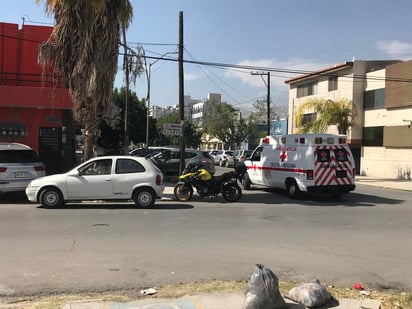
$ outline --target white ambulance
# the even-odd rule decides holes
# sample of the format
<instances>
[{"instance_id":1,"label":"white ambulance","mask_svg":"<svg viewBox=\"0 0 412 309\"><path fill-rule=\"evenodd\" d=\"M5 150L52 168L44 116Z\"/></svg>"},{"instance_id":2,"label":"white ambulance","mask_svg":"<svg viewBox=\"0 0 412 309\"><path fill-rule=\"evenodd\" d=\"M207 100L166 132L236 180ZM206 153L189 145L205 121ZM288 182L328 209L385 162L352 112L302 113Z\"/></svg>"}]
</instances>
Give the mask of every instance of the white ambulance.
<instances>
[{"instance_id":1,"label":"white ambulance","mask_svg":"<svg viewBox=\"0 0 412 309\"><path fill-rule=\"evenodd\" d=\"M353 156L347 142L345 135L322 134L290 134L269 136L262 138L259 145L253 152L250 158L244 162L247 170L242 181L243 186L245 190L249 190L252 184L269 187L286 189L291 198L296 198L301 192L324 193L332 197L338 197L355 189L355 165Z\"/></svg>"}]
</instances>

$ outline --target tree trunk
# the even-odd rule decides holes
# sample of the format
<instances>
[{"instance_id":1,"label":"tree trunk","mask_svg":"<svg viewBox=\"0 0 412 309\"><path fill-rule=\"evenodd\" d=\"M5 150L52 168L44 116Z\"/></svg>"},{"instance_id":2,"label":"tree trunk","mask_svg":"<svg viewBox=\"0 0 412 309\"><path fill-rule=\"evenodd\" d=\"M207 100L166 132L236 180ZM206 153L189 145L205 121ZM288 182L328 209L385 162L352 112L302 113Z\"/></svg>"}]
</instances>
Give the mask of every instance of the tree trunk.
<instances>
[{"instance_id":1,"label":"tree trunk","mask_svg":"<svg viewBox=\"0 0 412 309\"><path fill-rule=\"evenodd\" d=\"M96 129L93 125L91 126L87 126L87 124L85 128L84 149L84 161L86 161L90 159L91 158L96 156L95 149L95 148L97 141L97 134Z\"/></svg>"}]
</instances>

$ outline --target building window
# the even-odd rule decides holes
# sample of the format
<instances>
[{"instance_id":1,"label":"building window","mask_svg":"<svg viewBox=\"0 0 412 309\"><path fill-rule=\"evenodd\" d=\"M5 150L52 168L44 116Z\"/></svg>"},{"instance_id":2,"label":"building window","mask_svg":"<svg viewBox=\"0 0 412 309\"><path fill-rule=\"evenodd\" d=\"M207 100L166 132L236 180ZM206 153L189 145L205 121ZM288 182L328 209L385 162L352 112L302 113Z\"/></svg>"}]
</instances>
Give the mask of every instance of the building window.
<instances>
[{"instance_id":1,"label":"building window","mask_svg":"<svg viewBox=\"0 0 412 309\"><path fill-rule=\"evenodd\" d=\"M300 85L297 86L297 96L298 98L307 96L316 95L317 93L317 81L313 82L312 82Z\"/></svg>"},{"instance_id":2,"label":"building window","mask_svg":"<svg viewBox=\"0 0 412 309\"><path fill-rule=\"evenodd\" d=\"M338 89L338 77L336 76L330 76L328 79L328 91L333 91Z\"/></svg>"},{"instance_id":3,"label":"building window","mask_svg":"<svg viewBox=\"0 0 412 309\"><path fill-rule=\"evenodd\" d=\"M307 113L309 114L304 114L302 119L302 123L300 124L304 125L309 123L313 123L316 119L317 117L317 113Z\"/></svg>"},{"instance_id":4,"label":"building window","mask_svg":"<svg viewBox=\"0 0 412 309\"><path fill-rule=\"evenodd\" d=\"M381 87L381 89L372 90L364 92L364 109L366 110L371 109L375 109L384 108L385 89Z\"/></svg>"},{"instance_id":5,"label":"building window","mask_svg":"<svg viewBox=\"0 0 412 309\"><path fill-rule=\"evenodd\" d=\"M363 130L363 146L383 146L383 126L378 126L380 127L364 127Z\"/></svg>"}]
</instances>

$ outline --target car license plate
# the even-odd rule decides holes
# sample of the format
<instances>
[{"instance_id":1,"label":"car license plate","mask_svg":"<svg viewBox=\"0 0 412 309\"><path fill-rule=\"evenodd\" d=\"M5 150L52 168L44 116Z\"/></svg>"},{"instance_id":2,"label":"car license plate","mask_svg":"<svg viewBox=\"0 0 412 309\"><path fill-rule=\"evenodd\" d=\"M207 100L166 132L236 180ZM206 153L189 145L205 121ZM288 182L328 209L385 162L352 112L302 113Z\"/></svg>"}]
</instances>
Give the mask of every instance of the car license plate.
<instances>
[{"instance_id":1,"label":"car license plate","mask_svg":"<svg viewBox=\"0 0 412 309\"><path fill-rule=\"evenodd\" d=\"M27 176L27 172L15 172L15 178L26 178Z\"/></svg>"}]
</instances>

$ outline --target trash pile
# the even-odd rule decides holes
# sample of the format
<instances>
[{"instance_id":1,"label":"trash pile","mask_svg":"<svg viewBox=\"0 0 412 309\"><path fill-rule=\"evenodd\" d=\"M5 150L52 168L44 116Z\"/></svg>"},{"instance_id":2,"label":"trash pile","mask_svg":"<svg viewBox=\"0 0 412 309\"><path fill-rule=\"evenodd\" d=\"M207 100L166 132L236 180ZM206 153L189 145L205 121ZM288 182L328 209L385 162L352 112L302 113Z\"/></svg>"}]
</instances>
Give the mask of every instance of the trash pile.
<instances>
[{"instance_id":1,"label":"trash pile","mask_svg":"<svg viewBox=\"0 0 412 309\"><path fill-rule=\"evenodd\" d=\"M242 309L282 309L287 308L287 305L279 290L279 285L277 276L268 268L261 264L256 264L257 269L251 276L245 295L245 300ZM284 297L297 303L310 308L325 305L333 299L331 295L318 279L315 279L310 282L304 283L288 291Z\"/></svg>"}]
</instances>

